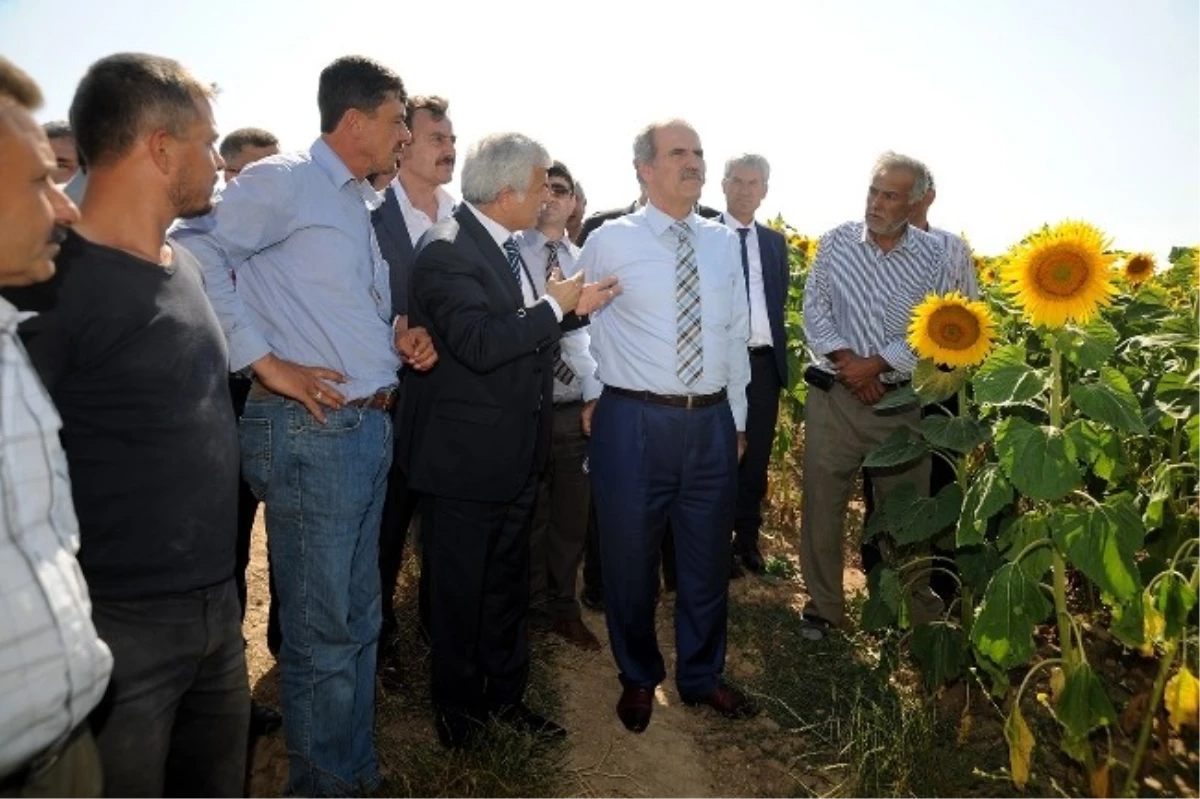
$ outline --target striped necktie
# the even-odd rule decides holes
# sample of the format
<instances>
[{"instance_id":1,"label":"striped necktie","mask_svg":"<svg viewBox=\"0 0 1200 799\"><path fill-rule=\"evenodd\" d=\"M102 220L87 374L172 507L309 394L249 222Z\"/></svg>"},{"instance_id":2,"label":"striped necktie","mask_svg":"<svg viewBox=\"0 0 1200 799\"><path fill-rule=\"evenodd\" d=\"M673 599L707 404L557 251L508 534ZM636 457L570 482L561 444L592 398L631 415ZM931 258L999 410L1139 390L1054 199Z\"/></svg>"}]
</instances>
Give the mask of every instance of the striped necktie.
<instances>
[{"instance_id":1,"label":"striped necktie","mask_svg":"<svg viewBox=\"0 0 1200 799\"><path fill-rule=\"evenodd\" d=\"M686 386L692 387L703 374L703 353L702 349L700 284L697 264L688 226L682 221L670 226L678 239L676 254L677 350L677 374Z\"/></svg>"},{"instance_id":2,"label":"striped necktie","mask_svg":"<svg viewBox=\"0 0 1200 799\"><path fill-rule=\"evenodd\" d=\"M517 284L519 292L523 298L525 296L521 278L521 274L524 264L518 245L513 237L509 237L504 243L503 246L513 277Z\"/></svg>"},{"instance_id":3,"label":"striped necktie","mask_svg":"<svg viewBox=\"0 0 1200 799\"><path fill-rule=\"evenodd\" d=\"M574 372L562 357L561 343L557 341L552 345L553 369L554 376L564 385L569 386L574 382L576 376ZM559 267L559 259L558 250L560 242L549 240L545 244L547 251L547 259L546 276L549 280ZM561 309L565 312L570 309Z\"/></svg>"}]
</instances>

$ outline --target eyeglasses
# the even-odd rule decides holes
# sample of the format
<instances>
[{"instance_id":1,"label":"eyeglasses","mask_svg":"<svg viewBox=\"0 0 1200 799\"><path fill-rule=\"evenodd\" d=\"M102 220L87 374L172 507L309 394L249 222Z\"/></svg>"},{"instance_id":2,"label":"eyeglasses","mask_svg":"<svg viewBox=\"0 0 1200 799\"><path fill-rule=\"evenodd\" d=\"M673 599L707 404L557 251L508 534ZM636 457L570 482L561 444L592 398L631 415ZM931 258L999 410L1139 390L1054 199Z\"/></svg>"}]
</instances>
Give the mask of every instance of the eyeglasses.
<instances>
[{"instance_id":1,"label":"eyeglasses","mask_svg":"<svg viewBox=\"0 0 1200 799\"><path fill-rule=\"evenodd\" d=\"M571 196L573 193L572 189L565 185L551 183L548 187L550 192L556 196L563 197Z\"/></svg>"}]
</instances>

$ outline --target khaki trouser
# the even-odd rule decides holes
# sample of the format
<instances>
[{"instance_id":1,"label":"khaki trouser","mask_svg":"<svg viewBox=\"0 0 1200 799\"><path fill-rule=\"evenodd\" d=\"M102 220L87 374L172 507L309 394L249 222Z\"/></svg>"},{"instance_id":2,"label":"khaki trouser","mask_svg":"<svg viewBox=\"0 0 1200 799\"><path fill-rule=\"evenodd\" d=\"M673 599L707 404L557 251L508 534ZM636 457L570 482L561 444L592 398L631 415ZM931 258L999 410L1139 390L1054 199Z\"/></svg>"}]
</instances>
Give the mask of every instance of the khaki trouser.
<instances>
[{"instance_id":1,"label":"khaki trouser","mask_svg":"<svg viewBox=\"0 0 1200 799\"><path fill-rule=\"evenodd\" d=\"M921 412L915 407L878 413L854 397L844 386L837 382L828 392L810 386L806 400L800 544L801 572L811 599L804 611L838 625L843 619L845 602L843 588L844 549L843 532L850 490L865 457L900 427L917 431ZM906 467L870 470L877 509L881 509L888 492L903 484L914 481L921 496L928 496L930 461L928 456ZM939 615L942 601L928 589L928 571L911 590L914 621L927 621Z\"/></svg>"},{"instance_id":2,"label":"khaki trouser","mask_svg":"<svg viewBox=\"0 0 1200 799\"><path fill-rule=\"evenodd\" d=\"M98 797L102 795L102 773L98 752L92 735L85 722L82 730L78 731L52 764L42 769L18 778L9 778L0 785L0 797Z\"/></svg>"}]
</instances>

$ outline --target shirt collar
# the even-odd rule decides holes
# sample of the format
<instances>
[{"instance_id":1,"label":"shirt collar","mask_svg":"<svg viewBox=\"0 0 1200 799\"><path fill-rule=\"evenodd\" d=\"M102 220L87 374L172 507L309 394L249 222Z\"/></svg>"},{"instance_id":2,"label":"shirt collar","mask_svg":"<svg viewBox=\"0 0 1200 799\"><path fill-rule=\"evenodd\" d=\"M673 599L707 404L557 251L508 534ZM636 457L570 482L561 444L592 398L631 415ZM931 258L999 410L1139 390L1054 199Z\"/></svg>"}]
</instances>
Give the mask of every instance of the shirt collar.
<instances>
[{"instance_id":1,"label":"shirt collar","mask_svg":"<svg viewBox=\"0 0 1200 799\"><path fill-rule=\"evenodd\" d=\"M375 191L366 180L360 181L356 179L342 160L332 149L323 138L319 137L310 148L310 154L313 160L325 173L335 187L340 190L345 187L347 183L351 183L369 210L375 210L383 200L381 194Z\"/></svg>"},{"instance_id":2,"label":"shirt collar","mask_svg":"<svg viewBox=\"0 0 1200 799\"><path fill-rule=\"evenodd\" d=\"M914 227L906 223L903 235L893 251L897 249L903 249L911 252L915 250L916 244L915 240L916 236L912 232ZM860 243L869 245L878 248L874 240L870 238L869 229L864 221L861 225Z\"/></svg>"},{"instance_id":3,"label":"shirt collar","mask_svg":"<svg viewBox=\"0 0 1200 799\"><path fill-rule=\"evenodd\" d=\"M736 230L748 228L753 230L757 224L757 219L752 217L752 219L749 225L744 225L738 220L725 212L722 212L721 216L722 222L730 228Z\"/></svg>"},{"instance_id":4,"label":"shirt collar","mask_svg":"<svg viewBox=\"0 0 1200 799\"><path fill-rule=\"evenodd\" d=\"M455 206L455 202L452 195L439 185L435 190L438 206L437 212L438 218L433 221L440 221L451 214ZM398 175L391 182L391 186L395 192L399 203L410 208L415 208L408 196Z\"/></svg>"},{"instance_id":5,"label":"shirt collar","mask_svg":"<svg viewBox=\"0 0 1200 799\"><path fill-rule=\"evenodd\" d=\"M512 237L512 232L497 222L486 215L471 203L464 200L463 205L470 210L483 226L490 236L494 239L498 246L503 247L507 240Z\"/></svg>"},{"instance_id":6,"label":"shirt collar","mask_svg":"<svg viewBox=\"0 0 1200 799\"><path fill-rule=\"evenodd\" d=\"M682 221L688 226L694 235L698 228L698 218L694 211L689 213L683 220L677 220L656 207L649 200L636 214L644 215L651 229L659 237L666 232L677 222Z\"/></svg>"}]
</instances>

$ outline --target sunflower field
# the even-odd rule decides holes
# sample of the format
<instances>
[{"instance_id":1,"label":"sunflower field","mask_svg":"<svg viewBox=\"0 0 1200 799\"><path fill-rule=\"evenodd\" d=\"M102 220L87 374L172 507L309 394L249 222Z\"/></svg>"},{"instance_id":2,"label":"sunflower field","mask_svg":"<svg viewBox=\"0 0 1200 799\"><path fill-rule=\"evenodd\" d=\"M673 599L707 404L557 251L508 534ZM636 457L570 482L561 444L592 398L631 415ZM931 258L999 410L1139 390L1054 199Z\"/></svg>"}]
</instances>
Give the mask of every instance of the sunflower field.
<instances>
[{"instance_id":1,"label":"sunflower field","mask_svg":"<svg viewBox=\"0 0 1200 799\"><path fill-rule=\"evenodd\" d=\"M958 480L931 497L897 489L870 518L865 536L888 536L898 555L872 572L860 624L865 630L901 630L900 644L931 694L958 680L979 686L1003 714L1011 781L1019 789L1029 781L1037 747L1057 746L1087 779L1080 789L1098 795L1137 795L1147 751L1173 735L1196 747L1198 686L1197 596L1200 589L1200 503L1197 496L1200 455L1200 299L1196 248L1175 248L1161 269L1150 254L1117 252L1105 234L1085 222L1067 221L1034 232L1001 256L975 258L982 297L931 296L914 312L908 340L921 359L909 388L891 392L876 406L877 413L912 404L937 407L955 397L959 411L927 414L915 438L901 430L867 457L866 467L897 467L926 456L952 463ZM772 224L788 238L794 277L787 319L795 371L805 359L800 311L803 281L817 245L777 218ZM932 570L949 575L959 588L942 621L912 626L906 587ZM776 450L777 469L802 433L803 382L788 387ZM1151 689L1136 698L1097 662L1101 648L1153 673Z\"/></svg>"}]
</instances>

